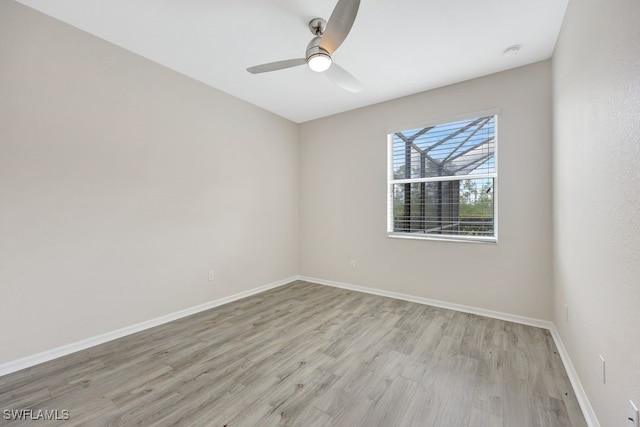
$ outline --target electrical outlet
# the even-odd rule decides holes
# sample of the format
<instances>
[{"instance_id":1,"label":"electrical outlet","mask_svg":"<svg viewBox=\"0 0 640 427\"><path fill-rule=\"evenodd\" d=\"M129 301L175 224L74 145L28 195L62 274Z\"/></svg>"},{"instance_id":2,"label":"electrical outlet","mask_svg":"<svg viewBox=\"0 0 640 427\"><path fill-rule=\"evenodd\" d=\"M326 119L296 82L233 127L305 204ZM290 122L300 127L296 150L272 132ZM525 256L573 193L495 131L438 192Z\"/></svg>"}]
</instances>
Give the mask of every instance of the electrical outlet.
<instances>
[{"instance_id":1,"label":"electrical outlet","mask_svg":"<svg viewBox=\"0 0 640 427\"><path fill-rule=\"evenodd\" d=\"M214 271L212 270L210 271L209 271L208 275L208 279L209 281L213 281L215 277Z\"/></svg>"},{"instance_id":2,"label":"electrical outlet","mask_svg":"<svg viewBox=\"0 0 640 427\"><path fill-rule=\"evenodd\" d=\"M634 403L634 402L630 400L629 402L630 404L630 408L628 420L629 420L629 425L632 427L640 427L640 413L637 407Z\"/></svg>"},{"instance_id":3,"label":"electrical outlet","mask_svg":"<svg viewBox=\"0 0 640 427\"><path fill-rule=\"evenodd\" d=\"M350 264L351 268L354 269L356 268L356 261L355 259L351 259Z\"/></svg>"},{"instance_id":4,"label":"electrical outlet","mask_svg":"<svg viewBox=\"0 0 640 427\"><path fill-rule=\"evenodd\" d=\"M606 364L605 360L602 355L599 355L599 357L601 361L601 372L603 384L606 384Z\"/></svg>"}]
</instances>

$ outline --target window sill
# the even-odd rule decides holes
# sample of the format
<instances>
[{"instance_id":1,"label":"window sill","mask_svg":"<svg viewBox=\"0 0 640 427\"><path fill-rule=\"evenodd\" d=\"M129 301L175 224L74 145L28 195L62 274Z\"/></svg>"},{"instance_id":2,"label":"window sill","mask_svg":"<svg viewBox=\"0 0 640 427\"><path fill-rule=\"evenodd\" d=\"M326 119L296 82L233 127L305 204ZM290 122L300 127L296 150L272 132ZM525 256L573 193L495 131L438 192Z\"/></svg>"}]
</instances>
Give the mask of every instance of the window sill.
<instances>
[{"instance_id":1,"label":"window sill","mask_svg":"<svg viewBox=\"0 0 640 427\"><path fill-rule=\"evenodd\" d=\"M461 243L488 244L497 244L497 237L490 237L482 236L484 237L468 236L441 236L429 234L417 233L408 233L388 232L386 237L400 239L421 240L440 241Z\"/></svg>"}]
</instances>

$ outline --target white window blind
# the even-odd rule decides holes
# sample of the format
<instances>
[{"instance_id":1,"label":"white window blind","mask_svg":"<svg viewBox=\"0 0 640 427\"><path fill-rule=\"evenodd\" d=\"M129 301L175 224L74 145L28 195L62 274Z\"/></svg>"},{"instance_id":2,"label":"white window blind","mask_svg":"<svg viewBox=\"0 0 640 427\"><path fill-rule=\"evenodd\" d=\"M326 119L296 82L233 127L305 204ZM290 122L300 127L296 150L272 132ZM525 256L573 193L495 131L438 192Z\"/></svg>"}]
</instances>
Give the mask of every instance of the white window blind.
<instances>
[{"instance_id":1,"label":"white window blind","mask_svg":"<svg viewBox=\"0 0 640 427\"><path fill-rule=\"evenodd\" d=\"M496 241L496 183L497 179L496 144L496 115L489 115L470 119L395 132L388 135L389 146L388 213L388 234L393 237L436 238L454 240Z\"/></svg>"}]
</instances>

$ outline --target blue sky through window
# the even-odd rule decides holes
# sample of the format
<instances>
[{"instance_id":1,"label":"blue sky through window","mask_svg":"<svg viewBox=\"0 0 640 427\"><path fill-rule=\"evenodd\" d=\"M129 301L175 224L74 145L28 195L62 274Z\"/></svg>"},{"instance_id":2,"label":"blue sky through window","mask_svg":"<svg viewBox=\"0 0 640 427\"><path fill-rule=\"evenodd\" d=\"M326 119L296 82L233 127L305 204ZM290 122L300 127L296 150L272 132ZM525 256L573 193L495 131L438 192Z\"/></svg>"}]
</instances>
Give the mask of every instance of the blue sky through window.
<instances>
[{"instance_id":1,"label":"blue sky through window","mask_svg":"<svg viewBox=\"0 0 640 427\"><path fill-rule=\"evenodd\" d=\"M483 174L495 172L495 116L488 116L423 128L417 128L393 134L393 167L395 178L409 178L455 175ZM406 176L407 156L406 148L409 143L411 150L410 157L411 171L410 176Z\"/></svg>"}]
</instances>

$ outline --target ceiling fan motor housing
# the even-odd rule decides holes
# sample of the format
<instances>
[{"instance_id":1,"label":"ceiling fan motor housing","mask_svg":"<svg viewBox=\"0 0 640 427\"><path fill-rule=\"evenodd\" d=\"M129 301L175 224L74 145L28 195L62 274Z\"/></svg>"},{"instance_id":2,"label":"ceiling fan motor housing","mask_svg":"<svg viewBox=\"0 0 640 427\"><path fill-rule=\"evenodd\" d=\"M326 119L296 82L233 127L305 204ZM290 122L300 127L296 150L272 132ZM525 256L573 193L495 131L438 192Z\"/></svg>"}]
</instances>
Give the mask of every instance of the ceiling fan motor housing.
<instances>
[{"instance_id":1,"label":"ceiling fan motor housing","mask_svg":"<svg viewBox=\"0 0 640 427\"><path fill-rule=\"evenodd\" d=\"M306 50L306 59L309 66L313 71L321 72L326 70L330 66L332 61L331 56L326 50L320 47L321 37L316 35L309 43ZM320 64L317 66L314 64Z\"/></svg>"}]
</instances>

